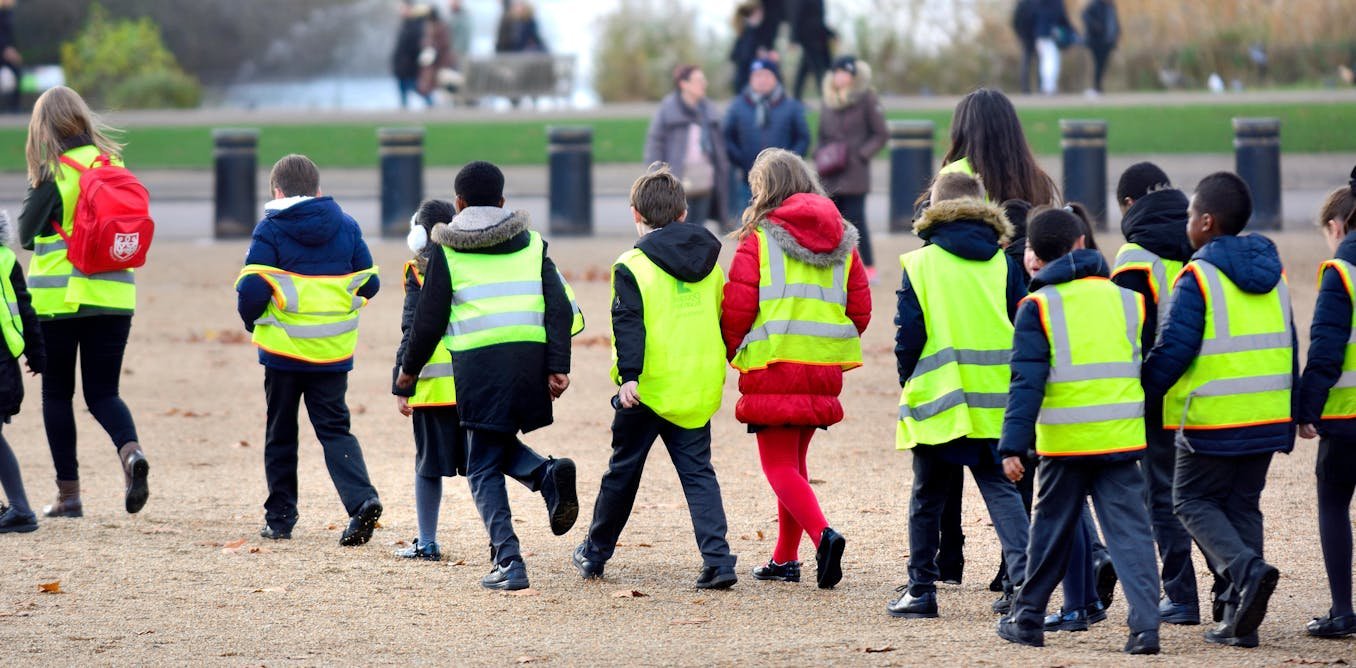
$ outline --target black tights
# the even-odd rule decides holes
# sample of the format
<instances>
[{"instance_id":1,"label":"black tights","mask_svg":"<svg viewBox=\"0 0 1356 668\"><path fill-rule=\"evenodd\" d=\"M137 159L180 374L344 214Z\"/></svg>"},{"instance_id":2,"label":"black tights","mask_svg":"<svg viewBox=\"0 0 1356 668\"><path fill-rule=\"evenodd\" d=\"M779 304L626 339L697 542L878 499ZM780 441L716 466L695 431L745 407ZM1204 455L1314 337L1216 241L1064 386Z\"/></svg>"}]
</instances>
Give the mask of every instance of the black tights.
<instances>
[{"instance_id":1,"label":"black tights","mask_svg":"<svg viewBox=\"0 0 1356 668\"><path fill-rule=\"evenodd\" d=\"M1332 599L1331 616L1353 615L1352 596L1352 558L1353 542L1350 506L1356 486L1350 483L1326 481L1320 478L1317 485L1318 517L1320 543Z\"/></svg>"}]
</instances>

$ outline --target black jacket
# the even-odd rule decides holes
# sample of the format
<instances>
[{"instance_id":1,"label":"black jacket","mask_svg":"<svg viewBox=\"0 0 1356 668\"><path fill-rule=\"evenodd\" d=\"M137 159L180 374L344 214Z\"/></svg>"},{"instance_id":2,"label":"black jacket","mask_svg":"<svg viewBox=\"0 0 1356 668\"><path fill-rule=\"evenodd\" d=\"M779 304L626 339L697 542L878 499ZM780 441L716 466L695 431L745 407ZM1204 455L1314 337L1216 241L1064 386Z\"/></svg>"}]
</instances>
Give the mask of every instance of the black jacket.
<instances>
[{"instance_id":1,"label":"black jacket","mask_svg":"<svg viewBox=\"0 0 1356 668\"><path fill-rule=\"evenodd\" d=\"M38 373L44 372L46 368L46 357L44 341L37 316L31 305L31 298L26 285L20 264L16 262L9 277L19 309L23 329L25 346L24 355L31 370ZM0 420L6 420L11 416L18 414L24 397L24 389L22 373L18 360L8 354L8 350L4 349L4 354L0 356Z\"/></svg>"},{"instance_id":2,"label":"black jacket","mask_svg":"<svg viewBox=\"0 0 1356 668\"><path fill-rule=\"evenodd\" d=\"M453 355L453 367L462 427L499 432L527 432L552 423L552 401L547 380L549 373L570 373L572 310L561 279L553 262L543 253L541 274L545 309L546 344L521 342L492 345ZM508 254L523 250L530 242L527 213L492 207L470 207L459 212L450 225L435 225L430 240L465 253ZM443 337L449 323L453 296L449 268L445 254L436 248L430 252L425 281L416 305L409 341L401 364L403 372L417 376Z\"/></svg>"},{"instance_id":3,"label":"black jacket","mask_svg":"<svg viewBox=\"0 0 1356 668\"><path fill-rule=\"evenodd\" d=\"M405 270L404 277L404 300L402 308L401 327L402 336L397 350L392 376L392 393L397 396L412 397L416 389L414 385L408 388L400 388L395 383L408 347L417 307L422 289L422 284L413 272ZM421 274L426 273L429 260L433 252L440 251L440 246L428 242L416 259Z\"/></svg>"},{"instance_id":4,"label":"black jacket","mask_svg":"<svg viewBox=\"0 0 1356 668\"><path fill-rule=\"evenodd\" d=\"M1135 201L1122 219L1121 230L1128 243L1135 243L1161 258L1186 263L1194 252L1186 235L1188 198L1181 190L1170 189L1151 192ZM1116 284L1145 296L1145 329L1150 335L1150 348L1157 325L1157 306L1147 273L1140 271L1118 272L1112 279ZM1168 275L1169 285L1159 287L1168 291L1174 276Z\"/></svg>"},{"instance_id":5,"label":"black jacket","mask_svg":"<svg viewBox=\"0 0 1356 668\"><path fill-rule=\"evenodd\" d=\"M1050 348L1039 307L1034 301L1024 300L1018 310L1014 327L1013 355L1011 361L1011 380L999 447L1000 455L1027 457L1035 448L1035 424L1043 402L1050 368ZM1109 269L1103 256L1096 250L1085 249L1075 251L1045 266L1031 281L1032 293L1048 285L1056 285L1090 277L1107 278ZM1135 460L1141 457L1142 451L1083 456L1078 459L1110 462ZM1077 322L1078 314L1068 313L1069 322Z\"/></svg>"},{"instance_id":6,"label":"black jacket","mask_svg":"<svg viewBox=\"0 0 1356 668\"><path fill-rule=\"evenodd\" d=\"M1299 424L1315 424L1324 437L1348 439L1356 437L1356 418L1346 419L1321 420L1322 410L1330 391L1342 373L1351 332L1353 304L1339 273L1333 269L1325 269L1322 273L1317 301L1311 326L1308 359L1304 370L1299 393L1299 405L1296 419ZM1334 257L1356 265L1356 233L1350 233L1343 239Z\"/></svg>"},{"instance_id":7,"label":"black jacket","mask_svg":"<svg viewBox=\"0 0 1356 668\"><path fill-rule=\"evenodd\" d=\"M399 27L395 47L392 54L392 70L395 77L399 79L413 79L418 76L420 67L418 60L423 44L426 27L426 16L412 16L403 19Z\"/></svg>"},{"instance_id":8,"label":"black jacket","mask_svg":"<svg viewBox=\"0 0 1356 668\"><path fill-rule=\"evenodd\" d=\"M652 261L668 274L683 282L693 283L705 279L716 266L721 248L721 241L699 224L673 223L646 234L634 245ZM638 380L643 370L646 335L644 320L643 299L634 276L626 265L618 263L613 266L613 287L615 296L611 307L612 327L618 372L623 383Z\"/></svg>"},{"instance_id":9,"label":"black jacket","mask_svg":"<svg viewBox=\"0 0 1356 668\"><path fill-rule=\"evenodd\" d=\"M1085 40L1089 48L1095 51L1109 51L1115 48L1120 36L1119 18L1115 6L1105 0L1094 0L1085 7L1082 13L1082 18L1085 35Z\"/></svg>"}]
</instances>

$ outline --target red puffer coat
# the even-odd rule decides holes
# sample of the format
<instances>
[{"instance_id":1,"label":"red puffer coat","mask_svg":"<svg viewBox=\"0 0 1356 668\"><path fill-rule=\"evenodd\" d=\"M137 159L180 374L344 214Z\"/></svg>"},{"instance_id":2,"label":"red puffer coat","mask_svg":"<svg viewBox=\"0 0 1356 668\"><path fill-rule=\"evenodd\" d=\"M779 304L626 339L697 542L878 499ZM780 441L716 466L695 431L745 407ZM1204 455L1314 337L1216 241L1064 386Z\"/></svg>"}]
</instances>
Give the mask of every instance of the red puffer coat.
<instances>
[{"instance_id":1,"label":"red puffer coat","mask_svg":"<svg viewBox=\"0 0 1356 668\"><path fill-rule=\"evenodd\" d=\"M742 423L775 426L828 426L841 421L844 414L838 398L842 388L842 371L841 367L781 362L774 362L768 368L741 373L739 381L740 398L736 407L736 418ZM765 233L776 236L785 253L794 258L822 265L825 261L842 262L850 252L853 256L847 282L848 294L845 312L860 334L870 321L871 300L867 277L856 249L858 234L855 228L845 223L831 200L815 194L798 194L790 197L762 223ZM729 270L722 307L721 326L728 358L732 359L746 334L751 330L759 309L760 253L757 236L751 235L741 241Z\"/></svg>"}]
</instances>

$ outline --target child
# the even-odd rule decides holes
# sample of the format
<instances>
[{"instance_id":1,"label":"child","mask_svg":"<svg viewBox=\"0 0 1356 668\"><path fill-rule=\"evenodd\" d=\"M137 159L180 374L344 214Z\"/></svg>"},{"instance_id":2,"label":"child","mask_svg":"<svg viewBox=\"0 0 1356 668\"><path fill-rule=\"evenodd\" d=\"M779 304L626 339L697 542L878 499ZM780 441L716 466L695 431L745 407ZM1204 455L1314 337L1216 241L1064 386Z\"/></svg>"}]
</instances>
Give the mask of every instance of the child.
<instances>
[{"instance_id":1,"label":"child","mask_svg":"<svg viewBox=\"0 0 1356 668\"><path fill-rule=\"evenodd\" d=\"M1167 300L1170 282L1190 259L1193 251L1186 235L1188 198L1182 191L1173 188L1167 175L1153 163L1143 162L1131 166L1120 177L1115 194L1123 216L1121 226L1126 242L1117 253L1111 281L1144 296L1146 349L1152 348L1158 323L1159 306ZM1162 395L1149 394L1145 396L1147 448L1141 467L1148 486L1148 498L1155 540L1162 563L1161 579L1164 592L1159 606L1163 623L1187 625L1198 624L1200 619L1195 570L1191 558L1191 537L1173 512L1172 491L1176 455L1171 432L1162 428Z\"/></svg>"},{"instance_id":2,"label":"child","mask_svg":"<svg viewBox=\"0 0 1356 668\"><path fill-rule=\"evenodd\" d=\"M294 154L281 158L273 167L269 178L274 199L265 205L265 216L255 229L244 267L237 282L238 310L259 351L259 361L265 368L264 380L268 422L264 455L269 492L261 537L274 540L289 539L297 518L298 407L303 400L325 455L326 464L350 520L339 542L346 547L368 543L382 510L377 491L370 482L360 446L350 431L350 414L344 398L357 342L358 311L379 289L378 274L358 226L332 199L321 194L318 168L308 157Z\"/></svg>"},{"instance_id":3,"label":"child","mask_svg":"<svg viewBox=\"0 0 1356 668\"><path fill-rule=\"evenodd\" d=\"M465 435L456 406L456 396L450 351L439 344L424 366L416 384L409 389L393 388L399 412L412 419L416 447L415 466L415 494L418 534L410 546L395 551L397 557L437 561L441 559L441 551L435 537L442 492L441 478L466 474ZM402 317L402 342L397 352L395 372L396 377L406 350L430 255L438 246L427 244L434 225L447 225L456 213L454 203L432 199L424 202L411 221L411 231L406 240L416 257L405 265L405 302ZM520 445L505 473L534 491L540 490L546 500L554 533L563 534L570 527L561 525L561 502L568 493L549 483L565 478L558 472L574 466L570 459L547 460L525 445Z\"/></svg>"},{"instance_id":4,"label":"child","mask_svg":"<svg viewBox=\"0 0 1356 668\"><path fill-rule=\"evenodd\" d=\"M792 152L768 148L759 154L748 176L754 197L735 236L740 240L724 291L721 324L727 355L740 374L736 418L756 434L763 471L778 500L778 538L770 562L753 570L755 579L797 582L800 578L799 546L802 533L808 533L816 548L818 587L831 589L842 579L841 561L846 539L828 525L809 481L807 462L808 446L817 428L826 428L843 420L843 408L839 401L843 372L861 365L860 333L868 326L871 312L869 285L856 248L857 230L844 221L804 161Z\"/></svg>"},{"instance_id":5,"label":"child","mask_svg":"<svg viewBox=\"0 0 1356 668\"><path fill-rule=\"evenodd\" d=\"M683 185L664 163L656 163L631 186L631 207L640 241L613 265L612 325L614 360L612 380L620 386L613 424L613 454L601 484L587 538L574 551L573 562L584 578L600 578L631 512L646 457L656 437L662 437L682 483L704 565L695 584L698 589L726 589L736 584L735 561L725 537L727 524L718 482L711 461L710 418L720 406L725 376L725 359L720 327L720 306L724 275L717 265L721 243L699 223L685 223L687 208Z\"/></svg>"},{"instance_id":6,"label":"child","mask_svg":"<svg viewBox=\"0 0 1356 668\"><path fill-rule=\"evenodd\" d=\"M1235 174L1220 171L1199 182L1188 210L1187 235L1196 253L1175 281L1155 345L1144 363L1143 378L1145 393L1164 395L1163 428L1175 431L1176 467L1173 489L1174 509L1224 585L1216 596L1214 611L1218 625L1205 633L1208 642L1245 647L1257 646L1257 631L1280 573L1263 559L1263 521L1259 501L1273 453L1291 451L1295 435L1291 394L1298 375L1297 347L1288 292L1278 251L1270 240L1259 235L1240 236L1252 212L1251 195L1245 182Z\"/></svg>"},{"instance_id":7,"label":"child","mask_svg":"<svg viewBox=\"0 0 1356 668\"><path fill-rule=\"evenodd\" d=\"M1321 209L1319 221L1334 259L1324 263L1320 271L1320 289L1311 329L1309 355L1301 386L1297 418L1301 437L1311 439L1320 436L1316 467L1319 534L1331 597L1331 606L1327 615L1308 622L1307 633L1314 637L1335 638L1356 634L1356 617L1352 604L1352 530L1350 507L1356 485L1356 385L1349 379L1356 367L1356 356L1348 353L1353 330L1353 276L1356 266L1356 168L1352 171L1350 185L1331 192Z\"/></svg>"},{"instance_id":8,"label":"child","mask_svg":"<svg viewBox=\"0 0 1356 668\"><path fill-rule=\"evenodd\" d=\"M437 226L429 236L438 246L428 256L428 269L417 304L396 387L410 389L439 344L451 350L460 422L466 431L467 481L491 541L492 571L480 580L483 588L518 591L530 586L504 486L504 476L519 458L522 445L515 434L548 426L553 420L551 405L569 386L570 340L575 318L571 300L540 235L529 229L527 213L503 209L504 175L497 166L477 160L464 166L454 181L457 213L449 225ZM572 526L578 514L574 465L561 459L560 465L545 469L543 486L560 490L559 504L552 514L552 530L559 536Z\"/></svg>"},{"instance_id":9,"label":"child","mask_svg":"<svg viewBox=\"0 0 1356 668\"><path fill-rule=\"evenodd\" d=\"M1018 302L1025 293L1025 273L1002 252L1001 244L1009 239L1013 231L1001 208L986 202L978 180L959 172L939 176L931 194L931 204L915 224L915 231L927 245L900 257L904 272L897 303L896 359L902 391L897 429L897 448L912 450L914 479L909 514L909 582L897 589L901 594L886 607L891 616L907 618L938 617L936 596L938 536L939 526L957 466L968 466L983 496L1003 548L1010 580L1015 587L1024 580L1027 521L1018 489L1003 476L996 450L1006 397L1013 317Z\"/></svg>"},{"instance_id":10,"label":"child","mask_svg":"<svg viewBox=\"0 0 1356 668\"><path fill-rule=\"evenodd\" d=\"M1007 478L1016 481L1027 475L1022 459L1033 448L1039 459L1040 490L1033 508L1025 583L1014 598L1011 615L998 622L998 635L1011 642L1039 647L1044 645L1044 611L1056 583L1078 564L1070 559L1074 546L1086 546L1089 539L1082 519L1090 493L1106 535L1114 561L1124 575L1123 587L1129 603L1130 637L1123 651L1134 655L1159 653L1157 596L1158 586L1143 482L1136 463L1145 447L1143 392L1139 382L1142 330L1142 298L1105 280L1110 272L1099 252L1085 247L1084 227L1075 214L1057 208L1037 211L1028 224L1027 265L1037 272L1031 282L1032 293L1022 301L1014 326L1011 382L999 448Z\"/></svg>"},{"instance_id":11,"label":"child","mask_svg":"<svg viewBox=\"0 0 1356 668\"><path fill-rule=\"evenodd\" d=\"M39 374L45 370L46 357L42 334L21 269L11 247L11 230L7 213L0 211L0 296L8 306L0 311L0 330L6 349L0 352L0 416L6 424L17 414L24 395L22 372L18 364L18 356L23 353L30 373ZM7 441L0 434L0 482L9 504L0 511L0 533L25 533L35 531L38 527L36 515L29 506L17 460Z\"/></svg>"}]
</instances>

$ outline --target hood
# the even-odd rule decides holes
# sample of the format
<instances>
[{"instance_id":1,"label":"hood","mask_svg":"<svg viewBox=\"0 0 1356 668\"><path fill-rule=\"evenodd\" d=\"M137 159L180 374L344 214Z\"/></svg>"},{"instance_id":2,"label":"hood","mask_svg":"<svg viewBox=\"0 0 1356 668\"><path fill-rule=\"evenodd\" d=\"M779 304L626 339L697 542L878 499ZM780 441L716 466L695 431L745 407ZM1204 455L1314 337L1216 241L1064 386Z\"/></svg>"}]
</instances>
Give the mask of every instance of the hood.
<instances>
[{"instance_id":1,"label":"hood","mask_svg":"<svg viewBox=\"0 0 1356 668\"><path fill-rule=\"evenodd\" d=\"M635 246L664 271L680 281L691 283L699 281L708 276L716 265L721 249L721 242L702 225L678 222L655 230L641 237Z\"/></svg>"},{"instance_id":2,"label":"hood","mask_svg":"<svg viewBox=\"0 0 1356 668\"><path fill-rule=\"evenodd\" d=\"M1346 261L1349 263L1356 264L1356 232L1352 232L1347 234L1339 245L1338 249L1336 250L1335 257Z\"/></svg>"},{"instance_id":3,"label":"hood","mask_svg":"<svg viewBox=\"0 0 1356 668\"><path fill-rule=\"evenodd\" d=\"M453 219L450 224L436 224L430 234L430 239L439 244L458 250L470 250L487 248L506 242L529 228L529 214L525 211L512 211L498 207L481 206L462 209Z\"/></svg>"},{"instance_id":4,"label":"hood","mask_svg":"<svg viewBox=\"0 0 1356 668\"><path fill-rule=\"evenodd\" d=\"M1264 294L1273 290L1281 279L1283 268L1276 246L1271 240L1257 233L1239 236L1221 236L1209 242L1195 253L1193 258L1205 261L1217 267L1243 291L1253 294Z\"/></svg>"},{"instance_id":5,"label":"hood","mask_svg":"<svg viewBox=\"0 0 1356 668\"><path fill-rule=\"evenodd\" d=\"M811 193L799 193L787 198L780 206L769 214L763 228L765 233L773 237L787 255L813 266L827 267L844 261L857 245L859 238L857 230L845 221L832 201L826 197Z\"/></svg>"},{"instance_id":6,"label":"hood","mask_svg":"<svg viewBox=\"0 0 1356 668\"><path fill-rule=\"evenodd\" d=\"M325 245L331 241L341 229L339 223L344 220L343 211L331 197L294 197L271 201L265 205L266 219L272 220L284 234L305 246L312 247Z\"/></svg>"},{"instance_id":7,"label":"hood","mask_svg":"<svg viewBox=\"0 0 1356 668\"><path fill-rule=\"evenodd\" d=\"M1029 288L1032 292L1048 285L1056 285L1084 278L1093 277L1108 278L1111 270L1104 257L1099 251L1091 249L1077 249L1047 264L1033 277Z\"/></svg>"},{"instance_id":8,"label":"hood","mask_svg":"<svg viewBox=\"0 0 1356 668\"><path fill-rule=\"evenodd\" d=\"M993 257L1002 243L1012 239L1014 232L1002 209L992 204L977 199L959 199L940 202L928 207L914 224L914 233L927 242L936 244L953 254L969 260L986 260Z\"/></svg>"},{"instance_id":9,"label":"hood","mask_svg":"<svg viewBox=\"0 0 1356 668\"><path fill-rule=\"evenodd\" d=\"M863 60L855 60L856 73L852 87L846 91L839 91L833 85L833 71L829 72L824 76L822 86L822 99L826 107L837 110L847 107L859 100L863 93L871 89L872 72L870 66Z\"/></svg>"},{"instance_id":10,"label":"hood","mask_svg":"<svg viewBox=\"0 0 1356 668\"><path fill-rule=\"evenodd\" d=\"M1193 251L1186 233L1188 198L1181 190L1166 189L1151 192L1136 200L1122 219L1121 231L1128 242L1137 244L1164 259L1184 262L1191 258Z\"/></svg>"}]
</instances>

